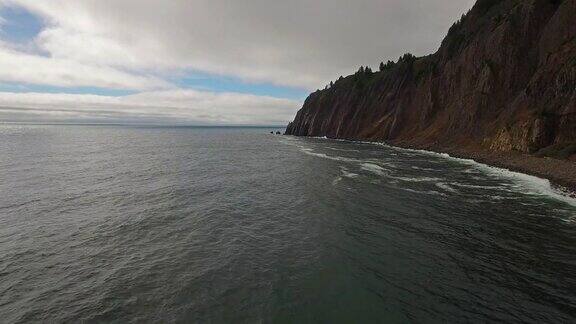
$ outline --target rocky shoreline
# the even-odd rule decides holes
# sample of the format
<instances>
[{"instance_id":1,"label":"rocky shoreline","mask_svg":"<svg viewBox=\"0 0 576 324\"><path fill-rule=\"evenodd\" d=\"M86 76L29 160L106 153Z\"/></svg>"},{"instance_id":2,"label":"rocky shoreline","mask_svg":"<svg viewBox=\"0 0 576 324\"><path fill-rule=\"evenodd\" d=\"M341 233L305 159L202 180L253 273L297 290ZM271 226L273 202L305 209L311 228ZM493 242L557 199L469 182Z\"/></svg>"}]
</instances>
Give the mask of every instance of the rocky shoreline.
<instances>
[{"instance_id":1,"label":"rocky shoreline","mask_svg":"<svg viewBox=\"0 0 576 324\"><path fill-rule=\"evenodd\" d=\"M288 135L322 137L380 142L401 147L439 152L547 179L553 184L576 192L576 23L576 0L555 1L543 0L478 0L470 12L452 26L437 52L423 57L406 54L396 62L381 63L379 70L374 72L370 67L361 67L355 74L340 78L325 88L311 94L286 129Z\"/></svg>"},{"instance_id":2,"label":"rocky shoreline","mask_svg":"<svg viewBox=\"0 0 576 324\"><path fill-rule=\"evenodd\" d=\"M470 148L443 147L439 146L432 147L426 146L411 145L399 142L383 141L378 141L362 139L343 139L333 138L332 139L339 140L369 142L384 144L401 148L415 150L423 150L441 154L447 154L454 158L469 159L490 166L504 169L529 175L548 180L553 188L557 189L568 196L576 199L576 163L569 160L563 160L547 157L538 157L533 155L520 152L496 152L487 150Z\"/></svg>"},{"instance_id":3,"label":"rocky shoreline","mask_svg":"<svg viewBox=\"0 0 576 324\"><path fill-rule=\"evenodd\" d=\"M477 162L492 166L526 174L549 180L552 186L572 197L576 198L576 163L569 160L563 160L547 157L538 157L533 155L520 152L497 152L481 149L446 147L448 148L436 147L407 145L402 143L386 142L390 145L410 149L418 149L430 151L438 153L446 153L453 157L465 159L471 159Z\"/></svg>"}]
</instances>

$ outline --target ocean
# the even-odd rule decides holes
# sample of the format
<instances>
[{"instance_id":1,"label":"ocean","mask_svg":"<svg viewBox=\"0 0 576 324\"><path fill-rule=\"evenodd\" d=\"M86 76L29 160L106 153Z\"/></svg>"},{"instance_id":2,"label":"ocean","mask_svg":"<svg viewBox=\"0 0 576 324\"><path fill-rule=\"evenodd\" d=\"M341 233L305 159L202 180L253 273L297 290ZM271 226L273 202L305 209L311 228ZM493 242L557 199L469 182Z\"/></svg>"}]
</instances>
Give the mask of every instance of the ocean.
<instances>
[{"instance_id":1,"label":"ocean","mask_svg":"<svg viewBox=\"0 0 576 324\"><path fill-rule=\"evenodd\" d=\"M434 153L396 148L378 144L271 135L275 128L163 127L55 125L0 125L0 323L50 322L267 323L379 323L512 322L551 323L576 321L576 201L551 188L548 181Z\"/></svg>"}]
</instances>

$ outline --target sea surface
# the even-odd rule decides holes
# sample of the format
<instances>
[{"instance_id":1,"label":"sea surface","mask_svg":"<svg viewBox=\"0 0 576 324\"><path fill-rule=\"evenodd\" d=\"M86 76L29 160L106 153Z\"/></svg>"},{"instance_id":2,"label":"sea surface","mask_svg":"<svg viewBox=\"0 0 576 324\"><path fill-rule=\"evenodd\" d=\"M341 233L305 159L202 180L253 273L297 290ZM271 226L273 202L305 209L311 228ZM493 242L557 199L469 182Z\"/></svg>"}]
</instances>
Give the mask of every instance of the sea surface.
<instances>
[{"instance_id":1,"label":"sea surface","mask_svg":"<svg viewBox=\"0 0 576 324\"><path fill-rule=\"evenodd\" d=\"M576 321L576 201L551 189L547 181L433 153L399 149L376 144L271 135L267 128L217 128L39 125L0 125L0 323L50 322L181 323L421 323L492 322L567 323Z\"/></svg>"}]
</instances>

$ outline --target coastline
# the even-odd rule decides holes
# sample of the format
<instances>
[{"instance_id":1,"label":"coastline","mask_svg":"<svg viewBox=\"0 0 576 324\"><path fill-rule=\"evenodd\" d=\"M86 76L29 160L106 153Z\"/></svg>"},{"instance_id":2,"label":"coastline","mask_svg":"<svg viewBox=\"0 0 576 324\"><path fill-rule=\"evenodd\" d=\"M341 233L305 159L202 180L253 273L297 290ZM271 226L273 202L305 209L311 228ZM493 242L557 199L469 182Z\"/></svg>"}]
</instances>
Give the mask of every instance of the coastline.
<instances>
[{"instance_id":1,"label":"coastline","mask_svg":"<svg viewBox=\"0 0 576 324\"><path fill-rule=\"evenodd\" d=\"M564 193L570 197L576 198L576 163L568 160L563 160L546 157L539 157L529 154L517 152L500 152L478 149L443 147L421 147L399 143L389 142L381 142L389 145L407 149L415 149L450 155L452 157L464 159L469 159L486 165L541 178L549 181L552 187Z\"/></svg>"},{"instance_id":2,"label":"coastline","mask_svg":"<svg viewBox=\"0 0 576 324\"><path fill-rule=\"evenodd\" d=\"M517 152L497 152L485 150L435 146L436 147L412 145L399 142L362 139L331 138L325 137L311 137L314 138L325 138L325 139L368 143L381 144L408 150L418 150L436 154L447 154L449 157L473 161L484 165L539 178L549 181L551 187L567 197L576 199L576 163L568 160L561 160L548 157L538 157L533 155Z\"/></svg>"},{"instance_id":3,"label":"coastline","mask_svg":"<svg viewBox=\"0 0 576 324\"><path fill-rule=\"evenodd\" d=\"M318 136L384 143L392 146L442 153L546 180L550 186L576 198L576 59L576 32L573 22L576 18L576 1L507 1L480 1L465 15L453 25L436 52L419 57L407 53L395 62L382 63L378 72L362 66L357 72L332 82L322 90L311 93L286 129L286 134L301 136ZM521 57L513 53L525 53Z\"/></svg>"}]
</instances>

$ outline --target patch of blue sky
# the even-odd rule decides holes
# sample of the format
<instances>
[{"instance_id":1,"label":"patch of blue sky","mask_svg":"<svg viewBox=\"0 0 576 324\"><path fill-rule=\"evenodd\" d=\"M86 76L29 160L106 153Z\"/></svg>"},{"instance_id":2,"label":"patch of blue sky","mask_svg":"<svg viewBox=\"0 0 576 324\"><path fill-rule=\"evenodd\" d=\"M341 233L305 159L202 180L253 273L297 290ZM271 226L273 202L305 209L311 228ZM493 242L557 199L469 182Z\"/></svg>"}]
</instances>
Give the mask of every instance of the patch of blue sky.
<instances>
[{"instance_id":1,"label":"patch of blue sky","mask_svg":"<svg viewBox=\"0 0 576 324\"><path fill-rule=\"evenodd\" d=\"M247 82L235 77L222 76L199 72L190 71L185 74L172 77L168 77L168 81L181 88L220 93L227 92L242 93L263 96L267 96L297 100L304 100L310 91L303 88L280 86L267 83L257 83ZM31 43L42 30L44 24L41 19L23 8L12 6L2 6L0 10L0 39L6 42L17 45L26 45ZM63 87L9 83L0 83L0 91L7 92L35 92L56 93L89 94L112 96L121 96L136 93L137 91L98 88L94 87ZM38 51L37 55L44 55Z\"/></svg>"},{"instance_id":2,"label":"patch of blue sky","mask_svg":"<svg viewBox=\"0 0 576 324\"><path fill-rule=\"evenodd\" d=\"M3 6L0 9L1 24L0 22L0 38L7 42L18 44L24 44L32 41L41 31L44 25L41 19L28 11L19 7Z\"/></svg>"},{"instance_id":3,"label":"patch of blue sky","mask_svg":"<svg viewBox=\"0 0 576 324\"><path fill-rule=\"evenodd\" d=\"M40 85L33 85L14 83L0 83L0 92L29 93L29 92L42 93L54 93L77 94L87 94L105 96L123 96L138 93L138 91L118 89L110 89L95 87L64 87Z\"/></svg>"},{"instance_id":4,"label":"patch of blue sky","mask_svg":"<svg viewBox=\"0 0 576 324\"><path fill-rule=\"evenodd\" d=\"M246 82L234 77L230 77L214 75L198 72L194 72L185 76L169 81L182 88L188 88L219 93L224 92L229 92L251 94L261 96L269 96L273 97L297 100L304 100L309 93L306 89L290 87L279 86L267 83L256 83Z\"/></svg>"},{"instance_id":5,"label":"patch of blue sky","mask_svg":"<svg viewBox=\"0 0 576 324\"><path fill-rule=\"evenodd\" d=\"M194 78L183 80L178 80L174 84L180 88L219 93L229 92L250 94L260 96L266 96L296 100L304 100L308 94L308 91L304 90L265 84L256 84L244 83L240 81L234 81L228 78L211 77L206 79L200 79ZM95 87L68 87L2 82L0 85L0 92L28 93L26 92L47 93L87 94L106 96L124 96L139 93L135 90L114 89Z\"/></svg>"}]
</instances>

